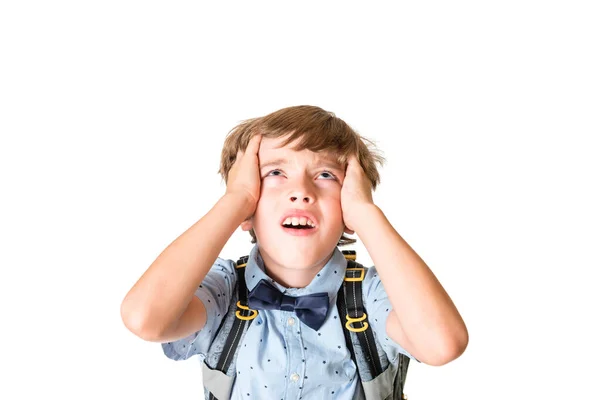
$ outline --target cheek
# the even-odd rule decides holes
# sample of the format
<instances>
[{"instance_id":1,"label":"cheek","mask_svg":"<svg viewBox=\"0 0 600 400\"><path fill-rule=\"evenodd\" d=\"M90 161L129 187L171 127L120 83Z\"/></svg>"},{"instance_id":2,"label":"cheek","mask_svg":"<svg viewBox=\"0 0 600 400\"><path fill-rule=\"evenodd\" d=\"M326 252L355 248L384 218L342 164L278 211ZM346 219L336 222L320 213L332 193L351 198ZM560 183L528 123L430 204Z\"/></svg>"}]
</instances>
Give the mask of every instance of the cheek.
<instances>
[{"instance_id":1,"label":"cheek","mask_svg":"<svg viewBox=\"0 0 600 400\"><path fill-rule=\"evenodd\" d=\"M331 204L332 204L332 207L336 207L341 209L341 188L337 187L330 190L329 190L327 194Z\"/></svg>"},{"instance_id":2,"label":"cheek","mask_svg":"<svg viewBox=\"0 0 600 400\"><path fill-rule=\"evenodd\" d=\"M333 221L342 223L343 215L341 205L341 203L338 196L337 198L333 197L324 205L326 212L330 217Z\"/></svg>"},{"instance_id":3,"label":"cheek","mask_svg":"<svg viewBox=\"0 0 600 400\"><path fill-rule=\"evenodd\" d=\"M274 198L267 188L262 187L260 197L258 201L254 215L254 225L264 224L269 218L273 218L273 214L275 210Z\"/></svg>"},{"instance_id":4,"label":"cheek","mask_svg":"<svg viewBox=\"0 0 600 400\"><path fill-rule=\"evenodd\" d=\"M275 186L271 183L261 185L260 195L257 206L259 207L263 207L267 204L272 203L277 196L277 193L281 191Z\"/></svg>"},{"instance_id":5,"label":"cheek","mask_svg":"<svg viewBox=\"0 0 600 400\"><path fill-rule=\"evenodd\" d=\"M274 176L263 179L261 183L261 191L264 189L271 189L275 188L280 187L283 182L283 178L277 177L272 177Z\"/></svg>"}]
</instances>

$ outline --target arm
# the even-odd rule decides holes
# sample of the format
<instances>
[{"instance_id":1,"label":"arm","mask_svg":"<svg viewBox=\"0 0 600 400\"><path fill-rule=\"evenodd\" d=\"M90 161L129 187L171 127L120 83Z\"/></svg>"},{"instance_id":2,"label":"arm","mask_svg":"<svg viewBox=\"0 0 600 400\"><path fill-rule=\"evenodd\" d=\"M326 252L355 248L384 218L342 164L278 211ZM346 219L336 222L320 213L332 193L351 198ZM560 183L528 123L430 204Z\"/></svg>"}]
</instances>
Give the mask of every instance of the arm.
<instances>
[{"instance_id":1,"label":"arm","mask_svg":"<svg viewBox=\"0 0 600 400\"><path fill-rule=\"evenodd\" d=\"M242 197L225 194L209 212L171 243L157 258L127 294L121 305L121 317L126 327L133 333L145 340L159 342L171 341L188 335L201 329L206 323L206 313L203 303L194 294L230 237L251 211L251 204Z\"/></svg>"},{"instance_id":2,"label":"arm","mask_svg":"<svg viewBox=\"0 0 600 400\"><path fill-rule=\"evenodd\" d=\"M468 342L468 333L464 322L449 296L427 265L391 225L383 213L375 204L363 207L354 223L355 231L363 243L376 266L385 290L393 307L387 321L386 329L389 336L420 361L430 365L443 365L460 356L464 351Z\"/></svg>"},{"instance_id":3,"label":"arm","mask_svg":"<svg viewBox=\"0 0 600 400\"><path fill-rule=\"evenodd\" d=\"M158 257L127 294L121 305L121 317L126 327L133 333L145 340L159 342L167 342L182 338L202 329L206 322L206 310L203 303L194 295L196 289L202 282L228 240L240 224L254 214L260 194L260 176L258 164L258 153L262 135L256 135L249 142L245 151L238 151L235 161L228 174L226 193L209 212L170 244Z\"/></svg>"},{"instance_id":4,"label":"arm","mask_svg":"<svg viewBox=\"0 0 600 400\"><path fill-rule=\"evenodd\" d=\"M418 360L430 365L443 365L460 356L464 351L468 342L468 333L464 322L449 296L426 264L391 225L383 213L373 202L371 190L372 185L355 156L350 156L341 192L341 202L344 222L349 233L356 232L363 243L377 268L381 281L392 307L386 322L386 332L390 337Z\"/></svg>"}]
</instances>

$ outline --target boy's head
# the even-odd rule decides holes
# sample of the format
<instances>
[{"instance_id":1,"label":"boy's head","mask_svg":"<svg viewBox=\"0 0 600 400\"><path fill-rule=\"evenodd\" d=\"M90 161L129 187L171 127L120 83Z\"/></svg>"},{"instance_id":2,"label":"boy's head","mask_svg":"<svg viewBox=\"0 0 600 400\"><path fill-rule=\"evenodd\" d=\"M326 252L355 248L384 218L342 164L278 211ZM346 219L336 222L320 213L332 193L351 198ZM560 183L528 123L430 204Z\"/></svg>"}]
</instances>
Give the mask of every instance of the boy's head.
<instances>
[{"instance_id":1,"label":"boy's head","mask_svg":"<svg viewBox=\"0 0 600 400\"><path fill-rule=\"evenodd\" d=\"M258 156L261 179L261 193L254 216L242 224L242 229L251 231L252 243L258 243L264 258L264 251L277 258L286 259L294 265L320 263L322 258L329 256L336 245L343 246L357 241L345 236L340 198L347 162L350 155L355 155L369 179L374 191L380 179L376 164L382 165L384 160L371 141L362 137L334 114L314 106L296 106L282 109L265 116L244 121L230 131L225 140L219 171L225 182L239 150L245 151L250 139L260 133L262 138ZM310 221L299 217L297 222L309 224L305 229L291 231L284 227L288 215L295 211L304 214Z\"/></svg>"}]
</instances>

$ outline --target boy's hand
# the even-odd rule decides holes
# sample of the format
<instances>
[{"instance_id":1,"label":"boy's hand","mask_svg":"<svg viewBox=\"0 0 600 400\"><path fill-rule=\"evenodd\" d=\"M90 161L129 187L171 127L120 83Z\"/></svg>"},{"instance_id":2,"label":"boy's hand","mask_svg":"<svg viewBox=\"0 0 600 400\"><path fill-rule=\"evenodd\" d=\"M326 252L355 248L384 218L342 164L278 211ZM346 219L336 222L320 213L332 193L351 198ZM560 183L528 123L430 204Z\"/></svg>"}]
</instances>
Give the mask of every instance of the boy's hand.
<instances>
[{"instance_id":1,"label":"boy's hand","mask_svg":"<svg viewBox=\"0 0 600 400\"><path fill-rule=\"evenodd\" d=\"M364 207L373 204L371 183L357 159L355 155L351 155L348 160L348 163L341 191L341 206L343 215L343 219L346 226L354 234L356 226L356 221Z\"/></svg>"},{"instance_id":2,"label":"boy's hand","mask_svg":"<svg viewBox=\"0 0 600 400\"><path fill-rule=\"evenodd\" d=\"M257 134L249 140L249 143L244 153L240 149L236 155L236 159L228 174L226 194L229 194L246 199L251 208L248 218L253 215L258 201L260 197L261 180L260 175L258 153L262 136L261 134Z\"/></svg>"}]
</instances>

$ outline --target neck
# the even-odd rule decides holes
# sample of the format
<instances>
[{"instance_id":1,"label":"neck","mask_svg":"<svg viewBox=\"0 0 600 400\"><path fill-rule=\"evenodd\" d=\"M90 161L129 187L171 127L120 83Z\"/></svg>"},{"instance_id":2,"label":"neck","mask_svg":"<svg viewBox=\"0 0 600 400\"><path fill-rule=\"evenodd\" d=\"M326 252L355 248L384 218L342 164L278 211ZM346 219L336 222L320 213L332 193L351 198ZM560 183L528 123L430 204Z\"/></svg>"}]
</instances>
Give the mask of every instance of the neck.
<instances>
[{"instance_id":1,"label":"neck","mask_svg":"<svg viewBox=\"0 0 600 400\"><path fill-rule=\"evenodd\" d=\"M309 285L318 273L325 265L331 257L333 252L328 254L325 258L312 265L307 265L299 267L291 267L278 263L259 249L265 268L265 274L281 285L287 288L303 288Z\"/></svg>"}]
</instances>

